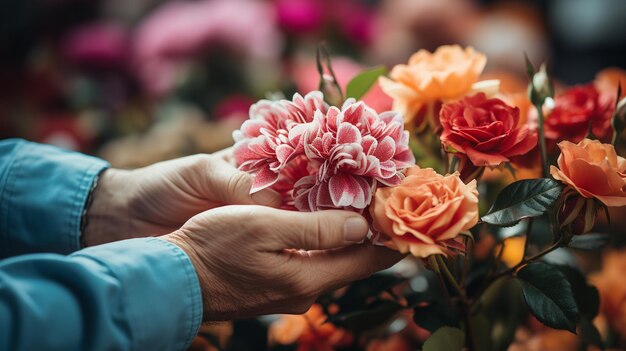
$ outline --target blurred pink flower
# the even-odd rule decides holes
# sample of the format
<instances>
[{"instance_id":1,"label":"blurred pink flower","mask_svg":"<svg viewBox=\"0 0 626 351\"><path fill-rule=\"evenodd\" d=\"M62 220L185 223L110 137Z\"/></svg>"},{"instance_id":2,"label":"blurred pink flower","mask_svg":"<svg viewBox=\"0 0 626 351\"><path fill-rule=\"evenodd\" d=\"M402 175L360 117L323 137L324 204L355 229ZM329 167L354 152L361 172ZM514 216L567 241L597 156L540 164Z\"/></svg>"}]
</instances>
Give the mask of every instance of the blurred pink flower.
<instances>
[{"instance_id":1,"label":"blurred pink flower","mask_svg":"<svg viewBox=\"0 0 626 351\"><path fill-rule=\"evenodd\" d=\"M281 27L288 33L301 34L311 33L320 30L324 22L324 7L321 1L315 0L276 0L275 4L278 22Z\"/></svg>"},{"instance_id":2,"label":"blurred pink flower","mask_svg":"<svg viewBox=\"0 0 626 351\"><path fill-rule=\"evenodd\" d=\"M306 92L318 89L320 79L314 59L308 59L294 62L291 69L291 75L299 92ZM336 77L344 92L351 79L367 68L356 61L346 57L332 57L332 67ZM368 92L363 96L362 101L375 110L381 112L391 110L392 104L392 99L382 91L377 81Z\"/></svg>"},{"instance_id":3,"label":"blurred pink flower","mask_svg":"<svg viewBox=\"0 0 626 351\"><path fill-rule=\"evenodd\" d=\"M270 186L277 182L282 168L295 156L303 151L299 136L305 131L301 127L312 121L314 114L320 110L324 114L329 106L324 102L322 92L314 91L303 97L299 94L295 94L292 101L286 100L275 101L261 100L250 107L250 119L244 122L240 129L232 133L236 143L234 147L234 155L237 163L242 170L256 174L251 191L254 192Z\"/></svg>"},{"instance_id":4,"label":"blurred pink flower","mask_svg":"<svg viewBox=\"0 0 626 351\"><path fill-rule=\"evenodd\" d=\"M294 191L295 208L305 211L313 211L322 209L337 208L363 210L370 202L377 182L388 186L400 184L401 178L400 171L414 163L414 158L408 147L409 133L403 130L403 120L401 116L393 112L378 113L363 103L348 98L340 111L337 107L330 107L327 113L316 112L314 121L308 124L299 141L303 144L304 152L310 160L320 162L318 173L302 178L296 183Z\"/></svg>"},{"instance_id":5,"label":"blurred pink flower","mask_svg":"<svg viewBox=\"0 0 626 351\"><path fill-rule=\"evenodd\" d=\"M99 68L103 67L122 66L126 58L128 39L128 34L124 28L116 24L115 23L93 23L79 27L71 32L64 40L62 44L63 55L70 61L76 64Z\"/></svg>"},{"instance_id":6,"label":"blurred pink flower","mask_svg":"<svg viewBox=\"0 0 626 351\"><path fill-rule=\"evenodd\" d=\"M133 56L140 80L148 91L158 96L168 92L174 85L179 66L187 62L214 44L226 45L241 52L251 59L273 59L279 55L282 44L282 38L277 28L274 9L271 4L252 0L200 0L198 1L174 1L165 3L139 25L133 40Z\"/></svg>"},{"instance_id":7,"label":"blurred pink flower","mask_svg":"<svg viewBox=\"0 0 626 351\"><path fill-rule=\"evenodd\" d=\"M340 1L342 2L329 1L329 7L333 10L329 12L334 16L334 21L344 36L351 41L357 44L365 46L372 42L374 35L374 27L377 15L374 9L358 1Z\"/></svg>"},{"instance_id":8,"label":"blurred pink flower","mask_svg":"<svg viewBox=\"0 0 626 351\"><path fill-rule=\"evenodd\" d=\"M219 120L238 120L240 123L247 119L249 110L254 101L250 98L244 95L235 94L222 99L214 109L214 117Z\"/></svg>"}]
</instances>

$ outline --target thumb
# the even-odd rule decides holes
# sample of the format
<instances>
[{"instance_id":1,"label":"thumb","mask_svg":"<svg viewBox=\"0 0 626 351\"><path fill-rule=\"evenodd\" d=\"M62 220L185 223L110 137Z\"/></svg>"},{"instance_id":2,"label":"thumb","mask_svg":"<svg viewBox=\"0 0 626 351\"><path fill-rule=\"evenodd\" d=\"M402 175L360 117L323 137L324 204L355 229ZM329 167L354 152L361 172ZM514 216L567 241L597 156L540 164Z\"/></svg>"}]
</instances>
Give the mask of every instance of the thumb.
<instances>
[{"instance_id":1,"label":"thumb","mask_svg":"<svg viewBox=\"0 0 626 351\"><path fill-rule=\"evenodd\" d=\"M231 164L221 158L214 157L210 163L212 169L209 170L210 175L209 180L211 189L218 201L226 205L251 205L255 204L264 206L277 207L281 205L281 195L275 191L270 189L266 189L250 194L251 187L253 182L253 176L237 169Z\"/></svg>"},{"instance_id":2,"label":"thumb","mask_svg":"<svg viewBox=\"0 0 626 351\"><path fill-rule=\"evenodd\" d=\"M311 250L322 250L343 247L354 244L364 239L368 232L369 227L367 221L360 215L353 212L338 210L325 210L327 211L310 212L276 211L280 212L273 221L276 225L276 245L275 249L279 250L287 248Z\"/></svg>"}]
</instances>

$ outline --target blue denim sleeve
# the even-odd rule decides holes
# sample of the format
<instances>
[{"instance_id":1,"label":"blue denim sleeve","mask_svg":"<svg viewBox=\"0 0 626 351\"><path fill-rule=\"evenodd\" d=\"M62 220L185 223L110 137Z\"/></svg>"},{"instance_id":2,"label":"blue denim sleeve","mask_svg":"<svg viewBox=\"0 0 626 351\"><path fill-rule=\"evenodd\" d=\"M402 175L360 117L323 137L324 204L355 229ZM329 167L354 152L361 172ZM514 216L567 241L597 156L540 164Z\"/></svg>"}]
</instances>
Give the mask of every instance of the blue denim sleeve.
<instances>
[{"instance_id":1,"label":"blue denim sleeve","mask_svg":"<svg viewBox=\"0 0 626 351\"><path fill-rule=\"evenodd\" d=\"M27 253L46 252L66 254L80 249L80 226L82 214L89 191L97 175L109 165L103 160L50 146L13 139L0 141L0 258Z\"/></svg>"},{"instance_id":2,"label":"blue denim sleeve","mask_svg":"<svg viewBox=\"0 0 626 351\"><path fill-rule=\"evenodd\" d=\"M54 254L29 254L0 261L0 351L47 350L183 350L190 345L200 325L202 313L201 296L197 275L187 255L177 246L157 238L143 238L122 241L81 250L69 256Z\"/></svg>"}]
</instances>

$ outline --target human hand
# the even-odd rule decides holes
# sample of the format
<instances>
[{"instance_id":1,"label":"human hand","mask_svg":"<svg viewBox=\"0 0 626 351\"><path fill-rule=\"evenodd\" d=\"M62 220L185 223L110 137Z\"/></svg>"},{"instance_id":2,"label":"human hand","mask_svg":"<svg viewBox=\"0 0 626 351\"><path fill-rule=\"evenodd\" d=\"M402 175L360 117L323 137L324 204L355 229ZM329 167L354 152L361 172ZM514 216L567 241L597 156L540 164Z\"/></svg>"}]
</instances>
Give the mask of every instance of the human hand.
<instances>
[{"instance_id":1,"label":"human hand","mask_svg":"<svg viewBox=\"0 0 626 351\"><path fill-rule=\"evenodd\" d=\"M177 229L191 217L203 211L225 205L246 205L253 204L278 207L280 203L280 195L269 188L250 195L250 188L253 180L251 175L236 169L229 161L230 148L213 155L196 155L158 163L147 167L134 170L109 169L102 173L93 195L93 202L87 213L87 225L83 234L83 244L89 246L136 237L163 235Z\"/></svg>"},{"instance_id":2,"label":"human hand","mask_svg":"<svg viewBox=\"0 0 626 351\"><path fill-rule=\"evenodd\" d=\"M404 256L395 251L369 244L355 244L364 238L368 231L368 224L364 218L353 212L334 210L307 213L281 210L259 206L225 206L201 213L190 220L178 230L162 237L178 246L187 253L196 269L203 295L204 313L203 320L208 321L223 320L275 313L304 313L319 295L345 285L351 281L364 278L397 262Z\"/></svg>"}]
</instances>

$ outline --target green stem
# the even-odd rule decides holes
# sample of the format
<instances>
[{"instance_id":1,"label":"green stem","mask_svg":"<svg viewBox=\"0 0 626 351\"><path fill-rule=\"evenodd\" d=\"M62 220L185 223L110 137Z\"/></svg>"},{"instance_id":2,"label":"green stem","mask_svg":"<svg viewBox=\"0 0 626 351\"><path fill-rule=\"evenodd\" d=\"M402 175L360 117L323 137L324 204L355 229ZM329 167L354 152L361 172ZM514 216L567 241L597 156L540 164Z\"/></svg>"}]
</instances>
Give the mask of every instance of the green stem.
<instances>
[{"instance_id":1,"label":"green stem","mask_svg":"<svg viewBox=\"0 0 626 351\"><path fill-rule=\"evenodd\" d=\"M463 321L465 328L466 338L466 342L468 351L476 351L475 343L470 316L470 307L471 305L467 297L465 292L457 282L445 263L441 255L436 255L436 260L440 271L448 281L458 294L461 301L461 309Z\"/></svg>"},{"instance_id":2,"label":"green stem","mask_svg":"<svg viewBox=\"0 0 626 351\"><path fill-rule=\"evenodd\" d=\"M452 158L450 162L450 166L448 172L446 173L452 173L456 171L458 166L459 159L454 155L452 155Z\"/></svg>"},{"instance_id":3,"label":"green stem","mask_svg":"<svg viewBox=\"0 0 626 351\"><path fill-rule=\"evenodd\" d=\"M526 232L526 236L524 244L524 248L523 255L522 257L526 257L527 252L530 239L530 235L532 230L533 222L533 218L531 217L528 221L528 226Z\"/></svg>"},{"instance_id":4,"label":"green stem","mask_svg":"<svg viewBox=\"0 0 626 351\"><path fill-rule=\"evenodd\" d=\"M521 267L538 259L542 257L560 247L563 240L559 239L554 243L547 248L540 252L530 257L522 259L522 261L514 266L510 268L495 275L487 285L483 288L478 296L479 296L494 282L500 278L508 275L517 271Z\"/></svg>"},{"instance_id":5,"label":"green stem","mask_svg":"<svg viewBox=\"0 0 626 351\"><path fill-rule=\"evenodd\" d=\"M542 168L542 177L547 178L549 174L548 171L547 148L546 145L544 129L544 117L542 107L541 105L534 105L538 113L538 124L539 138L541 154Z\"/></svg>"}]
</instances>

